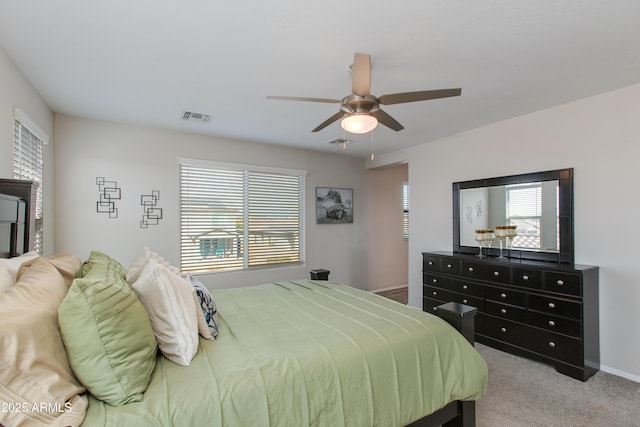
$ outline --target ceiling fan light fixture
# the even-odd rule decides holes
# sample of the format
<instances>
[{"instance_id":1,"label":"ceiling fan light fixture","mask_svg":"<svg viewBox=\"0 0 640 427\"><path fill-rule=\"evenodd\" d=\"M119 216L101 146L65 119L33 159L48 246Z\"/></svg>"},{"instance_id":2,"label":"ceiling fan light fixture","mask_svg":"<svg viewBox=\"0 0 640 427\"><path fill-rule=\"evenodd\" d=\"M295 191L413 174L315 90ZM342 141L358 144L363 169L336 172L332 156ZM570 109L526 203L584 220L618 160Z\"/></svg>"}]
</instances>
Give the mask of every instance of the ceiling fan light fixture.
<instances>
[{"instance_id":1,"label":"ceiling fan light fixture","mask_svg":"<svg viewBox=\"0 0 640 427\"><path fill-rule=\"evenodd\" d=\"M364 113L355 113L349 115L342 119L341 123L341 127L347 132L355 134L364 134L370 132L376 128L378 124L378 120L374 117L368 114Z\"/></svg>"}]
</instances>

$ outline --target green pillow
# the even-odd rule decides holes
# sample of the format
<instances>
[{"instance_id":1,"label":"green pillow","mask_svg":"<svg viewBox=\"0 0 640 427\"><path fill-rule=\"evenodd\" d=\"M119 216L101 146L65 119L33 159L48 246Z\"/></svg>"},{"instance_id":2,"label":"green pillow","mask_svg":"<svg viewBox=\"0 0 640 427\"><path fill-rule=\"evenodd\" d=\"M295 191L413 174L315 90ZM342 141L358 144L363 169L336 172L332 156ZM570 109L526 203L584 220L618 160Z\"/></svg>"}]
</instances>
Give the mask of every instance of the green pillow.
<instances>
[{"instance_id":1,"label":"green pillow","mask_svg":"<svg viewBox=\"0 0 640 427\"><path fill-rule=\"evenodd\" d=\"M85 261L82 266L82 272L81 276L85 277L90 274L92 270L97 270L93 273L98 272L103 275L117 275L124 278L126 274L126 269L115 259L101 252L96 251L92 251L88 260Z\"/></svg>"},{"instance_id":2,"label":"green pillow","mask_svg":"<svg viewBox=\"0 0 640 427\"><path fill-rule=\"evenodd\" d=\"M99 269L88 277L75 279L58 310L58 322L71 367L79 380L95 397L113 406L117 406L141 400L150 380L156 361L157 344L146 309L126 282L119 274L102 275L98 274Z\"/></svg>"}]
</instances>

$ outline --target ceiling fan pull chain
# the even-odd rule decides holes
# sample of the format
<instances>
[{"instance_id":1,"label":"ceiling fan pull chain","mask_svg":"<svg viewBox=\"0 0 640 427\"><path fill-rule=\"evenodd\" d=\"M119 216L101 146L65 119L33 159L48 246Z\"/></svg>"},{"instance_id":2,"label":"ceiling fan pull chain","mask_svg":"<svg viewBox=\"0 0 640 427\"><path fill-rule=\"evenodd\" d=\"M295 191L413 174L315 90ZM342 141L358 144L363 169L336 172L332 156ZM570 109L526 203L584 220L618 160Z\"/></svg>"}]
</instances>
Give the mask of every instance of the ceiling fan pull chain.
<instances>
[{"instance_id":1,"label":"ceiling fan pull chain","mask_svg":"<svg viewBox=\"0 0 640 427\"><path fill-rule=\"evenodd\" d=\"M371 131L371 160L373 161L375 159L374 152L374 131Z\"/></svg>"},{"instance_id":2,"label":"ceiling fan pull chain","mask_svg":"<svg viewBox=\"0 0 640 427\"><path fill-rule=\"evenodd\" d=\"M343 128L343 151L346 151L347 145L346 147L347 141L346 136L346 132Z\"/></svg>"}]
</instances>

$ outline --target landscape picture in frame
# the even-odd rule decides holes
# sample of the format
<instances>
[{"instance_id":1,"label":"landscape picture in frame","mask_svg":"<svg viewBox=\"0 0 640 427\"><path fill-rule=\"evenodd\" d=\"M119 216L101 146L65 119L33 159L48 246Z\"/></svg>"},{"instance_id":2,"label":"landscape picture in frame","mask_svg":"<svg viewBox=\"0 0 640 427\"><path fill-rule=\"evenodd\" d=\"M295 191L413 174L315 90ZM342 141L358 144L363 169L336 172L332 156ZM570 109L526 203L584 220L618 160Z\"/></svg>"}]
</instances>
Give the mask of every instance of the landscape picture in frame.
<instances>
[{"instance_id":1,"label":"landscape picture in frame","mask_svg":"<svg viewBox=\"0 0 640 427\"><path fill-rule=\"evenodd\" d=\"M333 187L316 187L316 222L319 224L330 224L353 223L353 190Z\"/></svg>"}]
</instances>

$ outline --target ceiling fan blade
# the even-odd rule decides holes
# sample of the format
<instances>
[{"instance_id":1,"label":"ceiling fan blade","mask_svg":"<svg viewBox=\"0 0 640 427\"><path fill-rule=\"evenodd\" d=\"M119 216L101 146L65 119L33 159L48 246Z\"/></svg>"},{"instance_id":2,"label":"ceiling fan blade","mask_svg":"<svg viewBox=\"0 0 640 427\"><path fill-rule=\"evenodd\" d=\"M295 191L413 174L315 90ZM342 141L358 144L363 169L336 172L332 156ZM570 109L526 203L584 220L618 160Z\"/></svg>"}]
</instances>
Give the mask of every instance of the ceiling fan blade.
<instances>
[{"instance_id":1,"label":"ceiling fan blade","mask_svg":"<svg viewBox=\"0 0 640 427\"><path fill-rule=\"evenodd\" d=\"M362 96L370 95L371 77L371 60L370 55L366 54L355 53L352 68L352 92L357 95Z\"/></svg>"},{"instance_id":2,"label":"ceiling fan blade","mask_svg":"<svg viewBox=\"0 0 640 427\"><path fill-rule=\"evenodd\" d=\"M266 99L270 100L274 100L297 101L318 102L329 103L340 103L341 100L334 99L318 98L298 97L276 96L266 96Z\"/></svg>"},{"instance_id":3,"label":"ceiling fan blade","mask_svg":"<svg viewBox=\"0 0 640 427\"><path fill-rule=\"evenodd\" d=\"M380 123L386 126L395 131L399 131L405 128L397 121L387 113L380 109L378 109L370 114L375 117Z\"/></svg>"},{"instance_id":4,"label":"ceiling fan blade","mask_svg":"<svg viewBox=\"0 0 640 427\"><path fill-rule=\"evenodd\" d=\"M378 99L380 104L387 105L420 101L457 96L461 95L461 88L456 88L452 89L448 89L434 90L411 92L382 95Z\"/></svg>"},{"instance_id":5,"label":"ceiling fan blade","mask_svg":"<svg viewBox=\"0 0 640 427\"><path fill-rule=\"evenodd\" d=\"M338 112L322 123L314 129L313 128L312 132L317 132L323 129L331 124L336 121L342 118L342 117L346 114L342 112Z\"/></svg>"}]
</instances>

